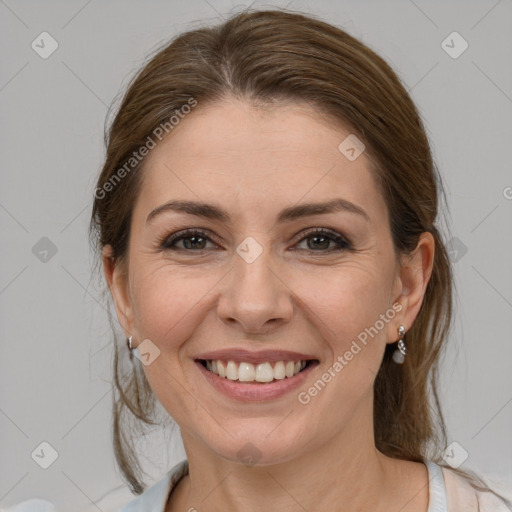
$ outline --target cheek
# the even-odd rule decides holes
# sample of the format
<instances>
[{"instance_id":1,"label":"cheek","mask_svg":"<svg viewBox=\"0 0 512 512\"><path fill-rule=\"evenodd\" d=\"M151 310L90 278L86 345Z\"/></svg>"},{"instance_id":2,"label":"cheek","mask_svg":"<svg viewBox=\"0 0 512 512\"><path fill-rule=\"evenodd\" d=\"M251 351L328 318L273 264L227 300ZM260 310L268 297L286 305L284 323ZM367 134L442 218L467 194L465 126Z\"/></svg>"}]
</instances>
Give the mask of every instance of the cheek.
<instances>
[{"instance_id":1,"label":"cheek","mask_svg":"<svg viewBox=\"0 0 512 512\"><path fill-rule=\"evenodd\" d=\"M141 339L150 339L159 351L158 358L150 365L144 367L147 380L158 399L171 416L183 426L188 424L192 410L196 408L198 402L194 379L195 371L193 365L192 356L197 346L194 342L210 338L208 318L215 306L216 286L224 273L200 271L198 268L176 269L169 266L147 271L139 281L134 281L135 321L137 332ZM189 412L183 416L183 411Z\"/></svg>"},{"instance_id":2,"label":"cheek","mask_svg":"<svg viewBox=\"0 0 512 512\"><path fill-rule=\"evenodd\" d=\"M380 328L376 336L372 327L388 307L389 290L385 279L386 273L383 265L372 264L371 258L361 258L359 262L350 261L335 267L313 267L307 272L296 269L285 269L281 276L286 285L284 292L294 304L294 316L286 329L296 331L306 324L311 337L311 343L316 345L325 343L333 358L348 350L353 339L364 341L365 333L369 339L374 340L385 334L385 329ZM215 317L215 309L219 299L218 288L223 277L229 279L224 270L193 267L172 268L162 265L133 277L133 296L135 307L135 323L141 340L148 338L159 347L171 364L180 348L189 338L201 336L209 330L203 322L219 325L219 319Z\"/></svg>"},{"instance_id":3,"label":"cheek","mask_svg":"<svg viewBox=\"0 0 512 512\"><path fill-rule=\"evenodd\" d=\"M281 275L290 301L294 302L294 314L288 325L283 325L283 334L307 333L312 350L317 350L322 359L327 382L324 388L318 385L316 390L303 389L297 391L309 394L312 407L329 408L329 422L347 421L364 395L370 392L383 354L385 329L378 330L376 335L372 329L381 314L385 313L389 294L383 268L362 259L361 263L350 262L336 267L317 267L306 272L288 268ZM158 399L173 418L185 427L189 424L191 410L196 408L194 381L189 375L190 365L184 364L196 341L215 340L215 334L221 337L227 328L216 315L216 305L219 300L219 284L227 272L220 269L161 267L141 273L139 279L133 281L136 326L141 339L149 338L161 352L155 363L143 368L148 380ZM199 416L204 413L198 409Z\"/></svg>"},{"instance_id":4,"label":"cheek","mask_svg":"<svg viewBox=\"0 0 512 512\"><path fill-rule=\"evenodd\" d=\"M143 367L147 379L156 397L172 418L185 429L195 414L205 414L201 409L195 410L200 402L193 387L193 381L187 375L191 367L183 364L182 347L189 347L188 341L195 336L204 320L204 312L208 309L209 293L219 279L208 278L205 274L193 276L188 272L160 268L157 270L148 272L134 285L135 317L137 331L142 339L150 339L159 350L159 354L152 364Z\"/></svg>"},{"instance_id":5,"label":"cheek","mask_svg":"<svg viewBox=\"0 0 512 512\"><path fill-rule=\"evenodd\" d=\"M364 398L373 392L373 384L381 363L386 343L386 329L389 322L394 318L395 312L389 305L389 291L384 267L359 266L354 264L346 267L321 281L312 277L304 278L295 289L307 298L307 307L303 310L313 312L308 319L317 329L317 338L324 340L325 352L327 359L312 386L299 390L297 398L299 403L308 410L327 411L328 417L324 416L318 417L318 428L332 428L334 433L337 425L348 422L360 403L370 404L372 400Z\"/></svg>"},{"instance_id":6,"label":"cheek","mask_svg":"<svg viewBox=\"0 0 512 512\"><path fill-rule=\"evenodd\" d=\"M299 390L298 401L305 410L325 411L325 415L310 415L310 422L317 423L316 428L332 430L333 436L340 424L348 423L362 403L369 407L374 382L381 363L386 342L386 329L388 324L395 317L395 311L389 307L389 290L384 266L380 268L368 266L364 268L352 266L351 271L339 272L323 288L323 292L310 293L310 307L315 309L317 317L315 324L321 330L320 335L327 343L330 358L310 387ZM303 286L312 289L310 283L305 282Z\"/></svg>"},{"instance_id":7,"label":"cheek","mask_svg":"<svg viewBox=\"0 0 512 512\"><path fill-rule=\"evenodd\" d=\"M336 356L350 348L351 341L358 337L364 341L364 332L372 339L385 339L385 329L381 321L377 326L378 334L372 328L379 319L381 314L385 314L389 307L389 298L390 290L388 285L386 269L382 266L357 264L353 263L342 266L336 270L332 269L323 273L302 275L293 286L295 292L304 302L303 312L309 315L310 322L320 329L321 338L328 340L331 349L336 351ZM368 330L372 331L372 336L368 335Z\"/></svg>"},{"instance_id":8,"label":"cheek","mask_svg":"<svg viewBox=\"0 0 512 512\"><path fill-rule=\"evenodd\" d=\"M135 309L134 314L138 331L141 336L147 337L162 347L175 345L182 338L181 334L184 328L203 306L204 301L208 301L208 291L212 289L218 279L210 274L191 269L177 269L163 266L147 272L134 281L133 285Z\"/></svg>"}]
</instances>

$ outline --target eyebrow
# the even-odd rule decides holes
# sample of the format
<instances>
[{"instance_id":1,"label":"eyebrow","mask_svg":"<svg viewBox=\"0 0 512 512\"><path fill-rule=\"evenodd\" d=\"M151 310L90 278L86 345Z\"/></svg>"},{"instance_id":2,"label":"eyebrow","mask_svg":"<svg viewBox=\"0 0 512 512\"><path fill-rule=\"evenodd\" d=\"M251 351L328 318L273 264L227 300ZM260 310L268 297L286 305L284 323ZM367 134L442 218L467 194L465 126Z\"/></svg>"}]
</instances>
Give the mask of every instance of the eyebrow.
<instances>
[{"instance_id":1,"label":"eyebrow","mask_svg":"<svg viewBox=\"0 0 512 512\"><path fill-rule=\"evenodd\" d=\"M362 217L368 222L371 222L368 214L359 206L347 200L339 198L327 202L319 203L306 203L289 207L282 210L277 217L277 223L284 223L308 216L326 214L341 211L356 214ZM146 220L146 224L163 212L172 211L181 212L212 220L216 220L227 223L231 223L231 218L228 212L213 204L184 200L171 200L159 206L150 212Z\"/></svg>"}]
</instances>

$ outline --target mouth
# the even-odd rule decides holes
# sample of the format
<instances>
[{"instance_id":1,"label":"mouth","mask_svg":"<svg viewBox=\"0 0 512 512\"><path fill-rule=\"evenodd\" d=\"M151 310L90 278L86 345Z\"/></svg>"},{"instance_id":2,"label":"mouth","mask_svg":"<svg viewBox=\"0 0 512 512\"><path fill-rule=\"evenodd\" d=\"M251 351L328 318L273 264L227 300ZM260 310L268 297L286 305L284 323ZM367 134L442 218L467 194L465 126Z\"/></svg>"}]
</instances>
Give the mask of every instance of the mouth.
<instances>
[{"instance_id":1,"label":"mouth","mask_svg":"<svg viewBox=\"0 0 512 512\"><path fill-rule=\"evenodd\" d=\"M194 360L196 367L203 378L200 382L207 384L203 391L213 399L214 395L209 395L213 389L221 395L237 402L268 402L279 399L286 399L295 390L306 385L306 381L313 377L315 368L320 365L320 360L311 354L285 350L248 350L238 347L236 348L217 350L196 354Z\"/></svg>"},{"instance_id":2,"label":"mouth","mask_svg":"<svg viewBox=\"0 0 512 512\"><path fill-rule=\"evenodd\" d=\"M262 361L258 363L220 359L196 359L196 363L199 363L204 369L222 379L238 383L253 385L262 384L269 384L294 378L298 375L319 364L319 360L313 359L287 360L285 359L277 361Z\"/></svg>"}]
</instances>

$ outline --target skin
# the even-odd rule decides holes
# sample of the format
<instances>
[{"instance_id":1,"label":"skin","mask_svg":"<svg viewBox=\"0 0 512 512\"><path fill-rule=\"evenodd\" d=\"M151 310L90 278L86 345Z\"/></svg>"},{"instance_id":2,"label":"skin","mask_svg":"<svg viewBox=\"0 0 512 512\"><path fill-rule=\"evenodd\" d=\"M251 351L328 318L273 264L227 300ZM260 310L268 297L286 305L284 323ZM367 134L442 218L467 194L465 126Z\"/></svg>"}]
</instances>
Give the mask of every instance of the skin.
<instances>
[{"instance_id":1,"label":"skin","mask_svg":"<svg viewBox=\"0 0 512 512\"><path fill-rule=\"evenodd\" d=\"M190 469L170 497L166 510L273 510L293 511L314 510L356 510L420 512L428 509L428 478L425 464L391 459L375 449L373 425L373 384L387 343L396 343L400 324L409 330L419 311L432 269L435 240L424 232L413 255L397 262L392 244L387 207L369 171L370 160L365 152L351 162L337 148L351 130L329 124L307 105L288 104L263 111L239 100L227 99L220 103L195 108L147 157L143 184L133 211L127 267L112 262L109 245L103 251L104 270L125 336L133 336L134 346L149 338L161 353L144 371L159 401L180 427ZM250 350L281 349L313 354L320 362L300 390L307 390L351 345L352 341L397 302L403 307L308 405L299 404L296 391L266 403L240 403L217 392L198 371L193 357L207 350L240 347ZM341 197L363 208L371 220L343 211L307 217L277 225L277 214L283 208L307 202L320 202ZM233 219L232 224L169 211L146 223L149 212L172 198L211 202L227 210ZM185 228L201 228L210 239L199 243L200 251L177 241L180 251L158 250L158 240ZM304 238L306 228L330 228L349 240L353 249L335 251L336 242L315 244L314 237ZM256 239L264 252L249 265L235 250L248 235ZM236 454L248 441L256 446L262 455L255 466L244 466Z\"/></svg>"}]
</instances>

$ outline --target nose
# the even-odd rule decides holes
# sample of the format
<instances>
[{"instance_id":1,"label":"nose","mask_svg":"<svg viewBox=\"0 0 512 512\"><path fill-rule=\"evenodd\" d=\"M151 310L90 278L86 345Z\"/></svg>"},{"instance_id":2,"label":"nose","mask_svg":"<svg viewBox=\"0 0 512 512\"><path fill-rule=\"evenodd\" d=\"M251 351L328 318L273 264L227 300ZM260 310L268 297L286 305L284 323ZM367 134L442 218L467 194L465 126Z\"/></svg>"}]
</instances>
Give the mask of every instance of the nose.
<instances>
[{"instance_id":1,"label":"nose","mask_svg":"<svg viewBox=\"0 0 512 512\"><path fill-rule=\"evenodd\" d=\"M293 303L290 295L291 291L277 265L273 262L270 249L265 248L253 262L235 253L233 260L233 267L224 285L218 304L218 315L222 321L246 333L259 334L266 334L287 323L291 320L293 312Z\"/></svg>"}]
</instances>

